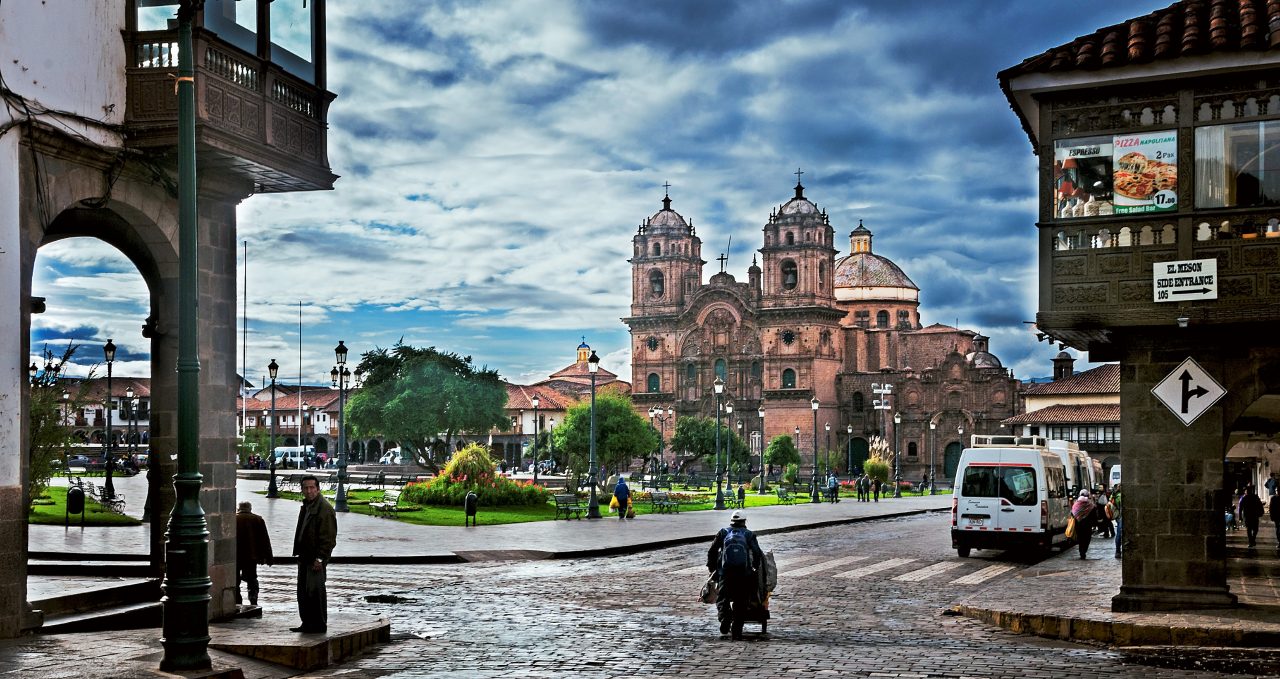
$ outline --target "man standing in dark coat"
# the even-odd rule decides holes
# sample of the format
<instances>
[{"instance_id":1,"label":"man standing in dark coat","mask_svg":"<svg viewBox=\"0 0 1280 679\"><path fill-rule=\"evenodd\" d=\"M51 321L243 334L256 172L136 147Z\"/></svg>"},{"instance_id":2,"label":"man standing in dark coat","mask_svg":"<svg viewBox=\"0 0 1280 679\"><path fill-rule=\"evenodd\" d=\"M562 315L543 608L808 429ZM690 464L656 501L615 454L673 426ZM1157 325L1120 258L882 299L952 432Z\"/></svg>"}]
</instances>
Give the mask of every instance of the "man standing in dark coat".
<instances>
[{"instance_id":1,"label":"man standing in dark coat","mask_svg":"<svg viewBox=\"0 0 1280 679\"><path fill-rule=\"evenodd\" d=\"M258 601L259 587L256 567L260 564L273 565L273 555L271 543L264 520L261 516L252 513L252 506L250 502L240 502L236 516L237 577L236 604L241 603L240 582L247 582L249 604L256 606Z\"/></svg>"},{"instance_id":2,"label":"man standing in dark coat","mask_svg":"<svg viewBox=\"0 0 1280 679\"><path fill-rule=\"evenodd\" d=\"M1261 518L1264 513L1264 508L1261 500L1256 493L1256 487L1251 484L1247 486L1246 492L1240 503L1240 507L1247 533L1249 549L1255 547Z\"/></svg>"},{"instance_id":3,"label":"man standing in dark coat","mask_svg":"<svg viewBox=\"0 0 1280 679\"><path fill-rule=\"evenodd\" d=\"M302 624L290 631L306 633L323 633L327 631L327 613L326 568L336 544L336 516L332 507L321 494L317 477L308 475L302 479L301 485L304 501L300 511L294 540L293 553L298 558L298 574L297 593L299 612Z\"/></svg>"},{"instance_id":4,"label":"man standing in dark coat","mask_svg":"<svg viewBox=\"0 0 1280 679\"><path fill-rule=\"evenodd\" d=\"M741 639L746 613L749 608L762 605L762 598L759 571L763 568L764 554L753 532L747 529L745 516L739 511L734 511L730 520L730 526L719 530L708 552L707 569L716 575L718 585L716 605L721 634L732 632L733 639ZM723 562L722 557L727 542L733 543L740 539L745 543L747 563L740 568L733 568Z\"/></svg>"}]
</instances>

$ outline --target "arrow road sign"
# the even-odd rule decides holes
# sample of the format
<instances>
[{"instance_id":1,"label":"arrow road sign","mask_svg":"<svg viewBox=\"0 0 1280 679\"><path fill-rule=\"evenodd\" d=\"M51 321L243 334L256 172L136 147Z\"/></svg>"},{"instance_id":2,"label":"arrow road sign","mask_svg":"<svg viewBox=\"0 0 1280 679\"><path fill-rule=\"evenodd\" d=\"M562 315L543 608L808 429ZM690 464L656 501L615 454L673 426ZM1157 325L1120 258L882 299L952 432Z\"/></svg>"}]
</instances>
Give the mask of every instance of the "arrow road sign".
<instances>
[{"instance_id":1,"label":"arrow road sign","mask_svg":"<svg viewBox=\"0 0 1280 679\"><path fill-rule=\"evenodd\" d=\"M1174 370L1157 384L1152 390L1152 394L1186 425L1189 425L1219 400L1227 392L1193 359L1188 357Z\"/></svg>"}]
</instances>

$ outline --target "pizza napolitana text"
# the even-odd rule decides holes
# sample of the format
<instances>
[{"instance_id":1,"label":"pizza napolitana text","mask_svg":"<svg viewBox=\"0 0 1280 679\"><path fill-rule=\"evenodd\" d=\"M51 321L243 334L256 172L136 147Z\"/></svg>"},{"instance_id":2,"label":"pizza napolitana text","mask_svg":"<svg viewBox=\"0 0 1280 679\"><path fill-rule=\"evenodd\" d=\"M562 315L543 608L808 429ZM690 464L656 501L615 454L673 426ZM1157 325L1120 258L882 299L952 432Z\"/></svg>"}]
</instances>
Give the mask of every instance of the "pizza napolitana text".
<instances>
[{"instance_id":1,"label":"pizza napolitana text","mask_svg":"<svg viewBox=\"0 0 1280 679\"><path fill-rule=\"evenodd\" d=\"M1113 190L1118 194L1136 200L1148 200L1159 191L1176 189L1177 181L1177 165L1150 159L1140 152L1130 152L1118 159L1116 165Z\"/></svg>"}]
</instances>

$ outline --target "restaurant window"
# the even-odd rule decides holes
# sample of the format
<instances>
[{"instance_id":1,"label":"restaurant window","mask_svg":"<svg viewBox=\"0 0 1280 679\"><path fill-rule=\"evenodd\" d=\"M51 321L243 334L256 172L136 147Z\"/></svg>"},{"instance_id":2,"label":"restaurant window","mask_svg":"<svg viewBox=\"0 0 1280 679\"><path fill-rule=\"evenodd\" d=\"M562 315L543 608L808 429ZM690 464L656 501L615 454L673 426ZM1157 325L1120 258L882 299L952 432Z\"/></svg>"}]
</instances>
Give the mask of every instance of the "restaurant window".
<instances>
[{"instance_id":1,"label":"restaurant window","mask_svg":"<svg viewBox=\"0 0 1280 679\"><path fill-rule=\"evenodd\" d=\"M1200 127L1195 130L1195 192L1197 208L1271 206L1280 204L1280 120Z\"/></svg>"}]
</instances>

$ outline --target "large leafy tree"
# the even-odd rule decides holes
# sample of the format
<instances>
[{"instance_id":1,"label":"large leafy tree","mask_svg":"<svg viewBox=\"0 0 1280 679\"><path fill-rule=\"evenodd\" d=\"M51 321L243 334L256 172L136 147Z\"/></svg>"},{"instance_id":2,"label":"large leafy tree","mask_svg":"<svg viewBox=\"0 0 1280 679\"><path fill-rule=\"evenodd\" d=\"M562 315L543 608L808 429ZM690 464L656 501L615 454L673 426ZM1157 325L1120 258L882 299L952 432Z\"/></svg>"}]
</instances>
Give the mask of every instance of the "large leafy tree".
<instances>
[{"instance_id":1,"label":"large leafy tree","mask_svg":"<svg viewBox=\"0 0 1280 679\"><path fill-rule=\"evenodd\" d=\"M635 411L628 395L606 392L597 395L595 404L596 416L596 450L597 464L607 468L615 468L629 464L636 457L648 457L658 444L658 436L647 420ZM588 470L590 435L590 402L584 401L569 408L563 423L556 426L554 431L556 454L567 456L569 467L580 476Z\"/></svg>"},{"instance_id":2,"label":"large leafy tree","mask_svg":"<svg viewBox=\"0 0 1280 679\"><path fill-rule=\"evenodd\" d=\"M791 436L787 435L778 435L771 440L765 452L765 463L777 467L784 467L788 464L800 464L800 455Z\"/></svg>"},{"instance_id":3,"label":"large leafy tree","mask_svg":"<svg viewBox=\"0 0 1280 679\"><path fill-rule=\"evenodd\" d=\"M378 348L364 354L357 368L365 375L364 385L351 396L346 405L346 418L358 436L381 435L414 453L409 457L432 469L437 469L438 449L450 450L454 436L463 433L479 434L494 428L505 430L511 426L505 413L506 391L496 370L474 367L471 358L433 348L417 348L398 342L392 349Z\"/></svg>"},{"instance_id":4,"label":"large leafy tree","mask_svg":"<svg viewBox=\"0 0 1280 679\"><path fill-rule=\"evenodd\" d=\"M690 464L700 460L713 464L715 460L716 421L711 418L684 416L677 420L675 433L670 442L671 449L683 458L678 466L682 470ZM730 469L736 464L745 468L751 455L748 446L738 434L722 419L719 434L722 449L728 456L722 461L725 469Z\"/></svg>"}]
</instances>

